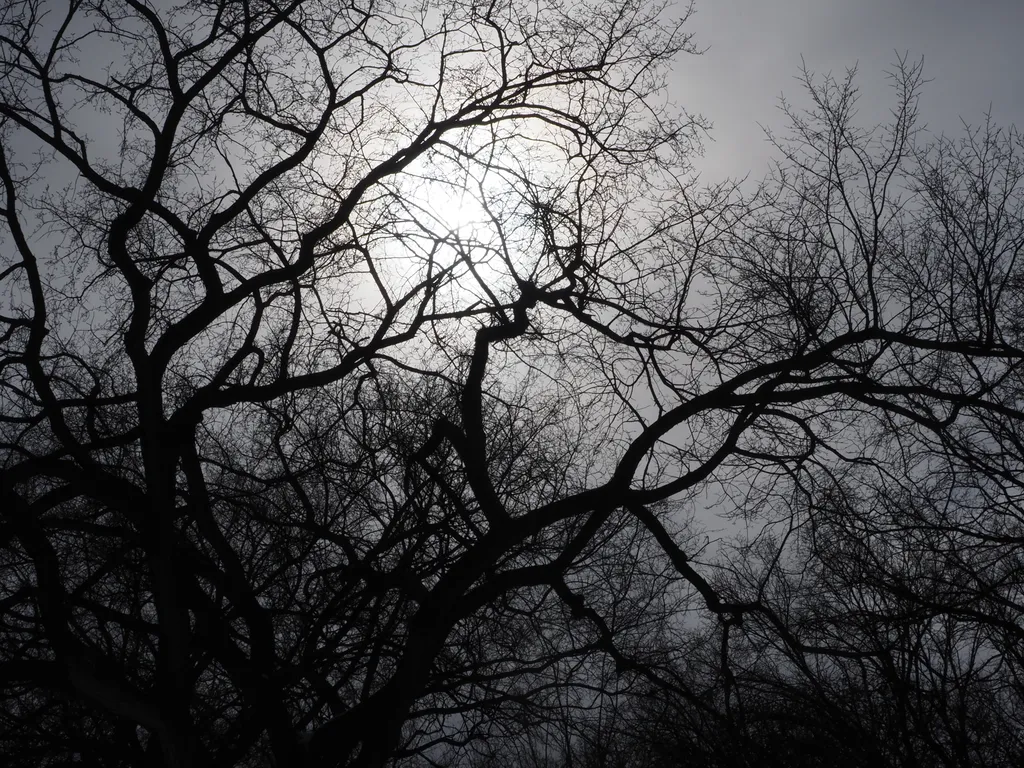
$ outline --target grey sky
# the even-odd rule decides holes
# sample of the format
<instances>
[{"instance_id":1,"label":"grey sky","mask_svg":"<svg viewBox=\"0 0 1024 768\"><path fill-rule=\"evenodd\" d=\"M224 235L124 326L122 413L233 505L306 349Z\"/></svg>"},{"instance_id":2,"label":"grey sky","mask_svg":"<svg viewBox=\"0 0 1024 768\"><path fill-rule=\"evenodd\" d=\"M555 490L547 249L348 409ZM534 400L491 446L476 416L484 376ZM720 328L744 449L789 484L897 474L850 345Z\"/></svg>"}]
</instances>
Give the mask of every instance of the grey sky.
<instances>
[{"instance_id":1,"label":"grey sky","mask_svg":"<svg viewBox=\"0 0 1024 768\"><path fill-rule=\"evenodd\" d=\"M1024 126L1024 0L712 0L696 0L696 12L689 25L698 46L709 50L701 57L683 57L672 75L672 99L692 112L701 112L714 123L713 142L707 143L707 155L699 164L707 181L752 171L755 178L763 175L768 150L759 123L781 129L785 120L776 108L782 92L798 105L803 104L799 82L795 82L803 56L809 70L841 76L850 65L859 64L862 113L883 116L892 101L883 73L901 52L916 60L923 56L926 84L921 103L921 115L931 131L952 134L960 129L959 116L976 125L991 104L995 124Z\"/></svg>"}]
</instances>

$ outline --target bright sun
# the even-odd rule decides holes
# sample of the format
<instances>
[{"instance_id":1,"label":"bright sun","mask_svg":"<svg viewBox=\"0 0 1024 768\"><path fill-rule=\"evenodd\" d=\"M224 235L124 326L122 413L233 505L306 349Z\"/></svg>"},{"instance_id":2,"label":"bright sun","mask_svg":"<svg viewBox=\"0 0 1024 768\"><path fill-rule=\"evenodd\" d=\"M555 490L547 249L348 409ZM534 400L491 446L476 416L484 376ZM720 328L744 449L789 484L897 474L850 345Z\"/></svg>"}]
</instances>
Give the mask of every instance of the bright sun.
<instances>
[{"instance_id":1,"label":"bright sun","mask_svg":"<svg viewBox=\"0 0 1024 768\"><path fill-rule=\"evenodd\" d=\"M480 230L486 228L489 222L488 213L477 197L468 190L439 184L430 186L428 198L423 203L423 211L437 228L439 236L450 233L462 239L473 239L480 234Z\"/></svg>"}]
</instances>

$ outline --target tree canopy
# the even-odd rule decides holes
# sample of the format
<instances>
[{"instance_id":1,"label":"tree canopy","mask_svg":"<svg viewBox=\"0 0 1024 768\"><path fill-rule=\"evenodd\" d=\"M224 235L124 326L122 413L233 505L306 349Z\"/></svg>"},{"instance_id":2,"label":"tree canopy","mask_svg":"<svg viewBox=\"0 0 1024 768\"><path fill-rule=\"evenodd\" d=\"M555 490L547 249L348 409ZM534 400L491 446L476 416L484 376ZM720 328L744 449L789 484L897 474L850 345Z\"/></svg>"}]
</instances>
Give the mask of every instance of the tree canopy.
<instances>
[{"instance_id":1,"label":"tree canopy","mask_svg":"<svg viewBox=\"0 0 1024 768\"><path fill-rule=\"evenodd\" d=\"M959 138L929 137L917 127L921 65L896 61L889 121L860 126L854 78L804 78L806 108L786 103L789 131L772 137L778 165L760 187L697 184L690 166L706 124L665 101L664 77L696 50L684 24L690 11L644 0L576 2L190 0L175 6L138 0L15 0L0 12L0 286L0 753L8 765L318 766L447 765L1005 765L1022 760L1022 527L1024 228L1020 134L986 123ZM745 522L736 538L707 534L709 517Z\"/></svg>"}]
</instances>

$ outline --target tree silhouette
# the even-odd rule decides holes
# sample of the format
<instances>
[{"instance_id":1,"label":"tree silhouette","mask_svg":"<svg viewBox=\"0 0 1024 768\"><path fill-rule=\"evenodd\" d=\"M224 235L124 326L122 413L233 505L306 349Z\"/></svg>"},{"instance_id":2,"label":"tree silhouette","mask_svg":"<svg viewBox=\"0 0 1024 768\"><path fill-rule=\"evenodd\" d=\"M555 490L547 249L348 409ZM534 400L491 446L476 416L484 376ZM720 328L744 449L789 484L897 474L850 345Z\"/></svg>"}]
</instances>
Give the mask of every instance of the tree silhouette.
<instances>
[{"instance_id":1,"label":"tree silhouette","mask_svg":"<svg viewBox=\"0 0 1024 768\"><path fill-rule=\"evenodd\" d=\"M774 140L781 157L774 174L748 203L742 222L730 228L719 258L743 265L743 280L734 284L764 310L760 329L783 343L816 348L840 333L857 332L848 318L878 302L880 330L896 330L891 343L867 344L833 359L834 370L800 371L800 386L840 387L800 414L773 405L777 418L797 421L809 445L807 450L744 482L734 475L720 502L721 513L741 516L749 533L724 542L718 555L704 557L709 586L720 600L742 608L690 632L689 653L676 670L701 697L683 698L653 688L620 708L616 721L580 740L567 766L589 756L598 765L831 766L1013 765L1024 757L1019 643L1021 620L1019 391L1020 274L1017 259L1024 234L1019 133L985 123L957 138L920 142L913 128L920 69L903 62L893 74L899 96L891 124L867 131L856 128L854 72L841 81L804 74L810 111L785 105L792 132ZM869 248L878 269L857 279L855 255ZM782 456L775 446L749 453L751 460ZM972 347L995 353L973 358ZM921 328L937 335L925 343Z\"/></svg>"},{"instance_id":2,"label":"tree silhouette","mask_svg":"<svg viewBox=\"0 0 1024 768\"><path fill-rule=\"evenodd\" d=\"M759 680L781 679L788 694L871 659L912 721L898 736L939 743L931 723L992 706L972 683L1014 639L1021 356L1019 138L991 129L918 150L913 123L920 71L903 63L893 77L901 97L890 124L870 133L855 128L853 81L812 85L813 112L798 114L775 181L749 200L728 185L695 191L686 174L702 123L662 105L662 75L691 39L663 6L631 0L585 4L191 2L171 8L127 1L9 4L2 40L3 323L2 710L0 748L11 765L380 765L397 759L442 764L488 761L502 744L543 763L568 757L628 702L669 696L700 722L758 743L748 701ZM706 498L767 523L762 534L713 568L686 517ZM945 703L908 706L906 664L895 676L890 625L930 638L909 648L919 669L973 644L975 662L933 676ZM979 738L972 724L935 749L970 758ZM923 540L929 553L909 575L886 552L908 554ZM800 556L814 560L803 581L787 569ZM968 576L946 585L938 561ZM820 574L819 602L800 597ZM855 616L857 600L881 616Z\"/></svg>"}]
</instances>

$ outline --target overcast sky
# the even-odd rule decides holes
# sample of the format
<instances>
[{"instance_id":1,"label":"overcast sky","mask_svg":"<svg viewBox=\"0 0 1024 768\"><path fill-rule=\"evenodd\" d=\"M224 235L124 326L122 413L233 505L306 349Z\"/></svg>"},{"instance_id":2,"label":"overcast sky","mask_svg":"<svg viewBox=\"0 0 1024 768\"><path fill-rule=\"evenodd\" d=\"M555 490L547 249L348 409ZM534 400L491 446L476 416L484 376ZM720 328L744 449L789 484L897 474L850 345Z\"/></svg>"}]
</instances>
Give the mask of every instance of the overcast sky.
<instances>
[{"instance_id":1,"label":"overcast sky","mask_svg":"<svg viewBox=\"0 0 1024 768\"><path fill-rule=\"evenodd\" d=\"M977 125L990 105L996 124L1024 126L1024 0L696 0L696 13L689 23L697 45L708 50L703 56L682 58L672 77L672 100L692 112L700 112L714 123L713 142L708 142L706 156L699 164L707 181L724 175L763 174L768 151L759 123L781 129L785 123L776 106L783 92L796 104L804 105L797 76L802 56L810 70L842 76L848 66L859 64L863 112L882 115L892 102L883 73L901 52L915 60L923 56L925 77L931 80L922 94L921 113L930 130L952 134L960 129L959 117Z\"/></svg>"}]
</instances>

